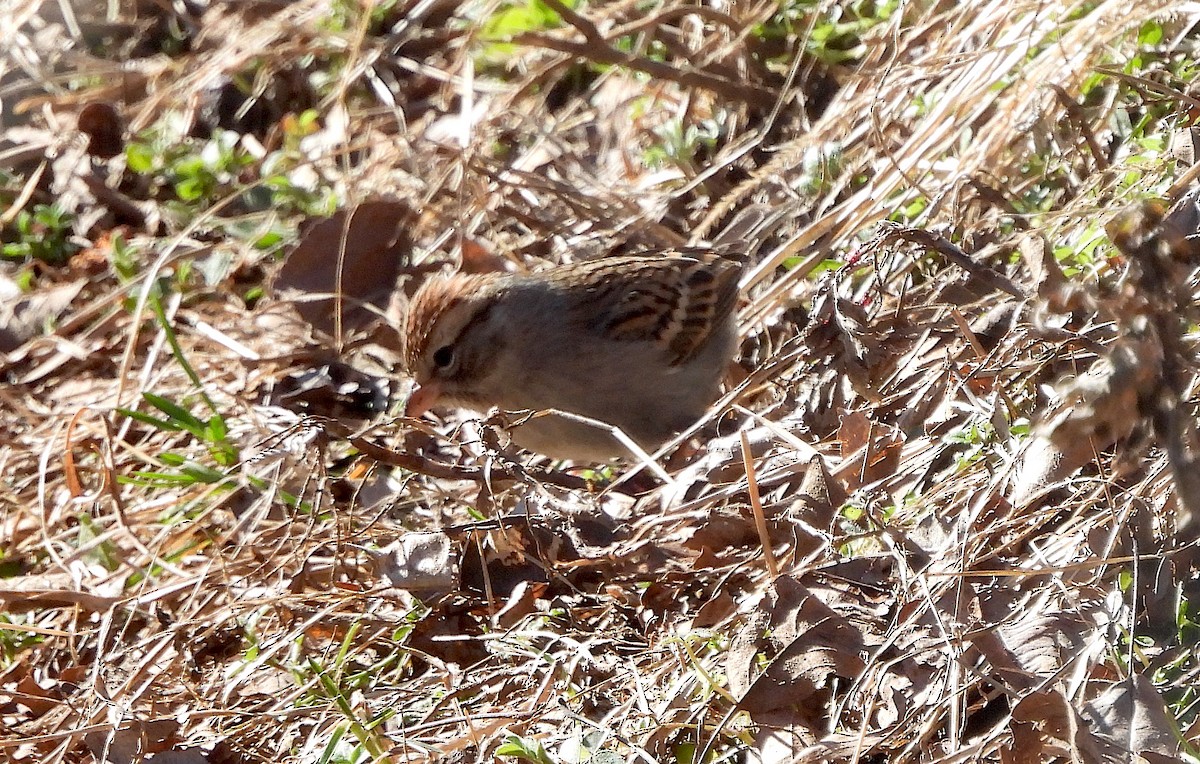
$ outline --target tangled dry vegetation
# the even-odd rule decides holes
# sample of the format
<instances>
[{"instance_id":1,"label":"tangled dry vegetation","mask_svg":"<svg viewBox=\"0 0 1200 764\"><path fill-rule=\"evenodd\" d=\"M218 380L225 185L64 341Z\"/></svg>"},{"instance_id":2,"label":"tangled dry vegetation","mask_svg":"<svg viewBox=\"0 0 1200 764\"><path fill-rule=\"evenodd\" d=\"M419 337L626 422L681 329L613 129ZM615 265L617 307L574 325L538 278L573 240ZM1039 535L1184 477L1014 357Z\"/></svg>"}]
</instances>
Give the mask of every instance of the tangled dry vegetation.
<instances>
[{"instance_id":1,"label":"tangled dry vegetation","mask_svg":"<svg viewBox=\"0 0 1200 764\"><path fill-rule=\"evenodd\" d=\"M455 3L448 0L74 3L15 0L0 13L0 224L0 400L0 759L22 762L352 762L375 761L1157 762L1191 760L1200 741L1194 539L1199 492L1194 429L1197 227L1193 155L1200 10L1164 0L913 2ZM414 287L441 267L531 269L574 259L726 239L746 249L740 369L703 426L655 464L582 467L550 463L507 446L501 421L402 421L394 321Z\"/></svg>"}]
</instances>

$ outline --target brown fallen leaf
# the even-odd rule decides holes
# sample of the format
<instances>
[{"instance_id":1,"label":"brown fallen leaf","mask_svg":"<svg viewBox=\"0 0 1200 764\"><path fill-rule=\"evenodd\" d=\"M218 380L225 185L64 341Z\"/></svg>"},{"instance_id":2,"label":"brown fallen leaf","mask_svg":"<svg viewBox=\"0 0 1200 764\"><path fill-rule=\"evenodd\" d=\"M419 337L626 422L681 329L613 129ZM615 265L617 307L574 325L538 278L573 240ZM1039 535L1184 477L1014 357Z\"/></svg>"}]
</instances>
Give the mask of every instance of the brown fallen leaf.
<instances>
[{"instance_id":1,"label":"brown fallen leaf","mask_svg":"<svg viewBox=\"0 0 1200 764\"><path fill-rule=\"evenodd\" d=\"M313 224L303 233L300 241L290 253L271 284L277 298L293 301L300 315L316 330L329 335L346 334L367 326L386 310L398 277L409 260L412 244L409 229L414 219L413 209L406 203L395 200L376 200L366 202Z\"/></svg>"},{"instance_id":2,"label":"brown fallen leaf","mask_svg":"<svg viewBox=\"0 0 1200 764\"><path fill-rule=\"evenodd\" d=\"M76 281L62 284L17 297L0 299L0 353L11 351L43 332L49 322L64 314L87 282L85 278ZM4 283L0 283L0 295L8 293ZM6 278L0 274L0 282L5 282Z\"/></svg>"},{"instance_id":3,"label":"brown fallen leaf","mask_svg":"<svg viewBox=\"0 0 1200 764\"><path fill-rule=\"evenodd\" d=\"M726 667L731 692L738 698L740 707L752 716L787 709L797 715L797 723L815 729L823 711L825 698L838 677L857 677L864 668L865 641L861 632L844 617L825 604L798 580L788 575L775 580L759 611L736 635L726 658ZM769 658L769 665L760 671L760 653Z\"/></svg>"},{"instance_id":4,"label":"brown fallen leaf","mask_svg":"<svg viewBox=\"0 0 1200 764\"><path fill-rule=\"evenodd\" d=\"M122 598L74 590L71 577L66 574L49 574L16 577L5 579L0 589L0 611L19 612L59 607L79 607L92 612L104 612L114 606Z\"/></svg>"},{"instance_id":5,"label":"brown fallen leaf","mask_svg":"<svg viewBox=\"0 0 1200 764\"><path fill-rule=\"evenodd\" d=\"M1081 715L1089 722L1094 733L1106 739L1131 761L1137 756L1145 757L1149 754L1156 754L1176 762L1182 751L1174 720L1159 692L1145 675L1135 673L1125 680L1110 683L1094 698L1085 705Z\"/></svg>"}]
</instances>

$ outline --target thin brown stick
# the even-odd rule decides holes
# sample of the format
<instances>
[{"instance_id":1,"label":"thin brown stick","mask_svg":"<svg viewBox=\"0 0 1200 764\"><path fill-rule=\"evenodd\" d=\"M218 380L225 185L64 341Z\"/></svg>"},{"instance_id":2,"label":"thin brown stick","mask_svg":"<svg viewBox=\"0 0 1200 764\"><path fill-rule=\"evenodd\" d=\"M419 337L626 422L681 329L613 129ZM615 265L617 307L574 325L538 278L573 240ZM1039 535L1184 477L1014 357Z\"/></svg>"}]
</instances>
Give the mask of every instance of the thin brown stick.
<instances>
[{"instance_id":1,"label":"thin brown stick","mask_svg":"<svg viewBox=\"0 0 1200 764\"><path fill-rule=\"evenodd\" d=\"M1096 137L1083 108L1064 87L1056 83L1051 83L1050 87L1065 110L1069 118L1074 121L1092 156L1097 168L1102 170L1110 167L1111 163Z\"/></svg>"},{"instance_id":2,"label":"thin brown stick","mask_svg":"<svg viewBox=\"0 0 1200 764\"><path fill-rule=\"evenodd\" d=\"M769 573L774 580L779 574L778 564L773 551L759 493L752 453L746 431L742 430L740 434L742 456L747 478L748 488L752 511Z\"/></svg>"},{"instance_id":3,"label":"thin brown stick","mask_svg":"<svg viewBox=\"0 0 1200 764\"><path fill-rule=\"evenodd\" d=\"M338 428L327 425L336 436L343 437L363 454L384 464L440 479L480 482L502 480L512 481L529 480L546 483L571 490L593 491L597 489L594 483L583 478L560 471L521 467L498 461L491 462L492 469L499 469L504 473L498 476L482 469L441 462L413 454L397 452L379 445L361 436L335 432Z\"/></svg>"},{"instance_id":4,"label":"thin brown stick","mask_svg":"<svg viewBox=\"0 0 1200 764\"><path fill-rule=\"evenodd\" d=\"M987 356L987 352L975 334L970 327L968 322L959 309L955 307L951 309L951 316L958 326L964 337L972 347L977 358L982 359Z\"/></svg>"},{"instance_id":5,"label":"thin brown stick","mask_svg":"<svg viewBox=\"0 0 1200 764\"><path fill-rule=\"evenodd\" d=\"M773 107L777 95L767 88L744 82L738 82L701 71L681 69L666 63L622 51L611 45L593 22L556 0L547 0L547 4L584 37L583 41L568 40L545 34L528 32L514 36L513 43L546 48L598 63L622 66L645 73L657 78L675 82L683 86L707 89L733 100L764 108Z\"/></svg>"},{"instance_id":6,"label":"thin brown stick","mask_svg":"<svg viewBox=\"0 0 1200 764\"><path fill-rule=\"evenodd\" d=\"M1026 295L1022 289L1005 276L990 268L974 261L967 253L943 237L926 230L896 226L889 224L880 224L886 227L874 244L881 245L897 239L909 241L939 253L951 262L994 289L1005 292L1020 299L1025 299Z\"/></svg>"}]
</instances>

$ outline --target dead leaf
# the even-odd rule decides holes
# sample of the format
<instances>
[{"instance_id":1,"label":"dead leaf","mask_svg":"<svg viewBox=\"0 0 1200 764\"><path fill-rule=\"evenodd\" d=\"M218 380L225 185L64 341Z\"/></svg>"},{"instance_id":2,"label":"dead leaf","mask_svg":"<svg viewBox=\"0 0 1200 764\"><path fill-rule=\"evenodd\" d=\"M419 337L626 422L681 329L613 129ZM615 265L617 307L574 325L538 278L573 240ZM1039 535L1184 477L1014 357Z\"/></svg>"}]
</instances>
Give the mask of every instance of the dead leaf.
<instances>
[{"instance_id":1,"label":"dead leaf","mask_svg":"<svg viewBox=\"0 0 1200 764\"><path fill-rule=\"evenodd\" d=\"M759 609L736 635L726 658L726 667L731 690L742 708L754 716L783 709L794 711L802 724L813 727L823 713L824 701L817 696L827 695L836 677L852 678L862 673L865 647L863 635L842 616L823 603L795 578L784 575L775 581ZM767 669L759 671L761 653L768 661Z\"/></svg>"},{"instance_id":2,"label":"dead leaf","mask_svg":"<svg viewBox=\"0 0 1200 764\"><path fill-rule=\"evenodd\" d=\"M461 246L461 259L460 272L473 274L480 273L504 272L509 268L506 260L495 252L494 248L486 241L470 237L464 237Z\"/></svg>"},{"instance_id":3,"label":"dead leaf","mask_svg":"<svg viewBox=\"0 0 1200 764\"><path fill-rule=\"evenodd\" d=\"M862 486L881 480L894 474L899 466L903 440L903 434L893 425L874 422L861 410L844 415L838 433L841 449L842 462L834 469L834 477L840 481L842 490L849 493Z\"/></svg>"},{"instance_id":4,"label":"dead leaf","mask_svg":"<svg viewBox=\"0 0 1200 764\"><path fill-rule=\"evenodd\" d=\"M446 534L438 532L408 534L373 554L377 574L394 587L408 591L451 590L458 585L458 566L453 554L451 540Z\"/></svg>"},{"instance_id":5,"label":"dead leaf","mask_svg":"<svg viewBox=\"0 0 1200 764\"><path fill-rule=\"evenodd\" d=\"M521 582L510 593L506 602L495 615L496 624L501 628L506 629L515 627L525 616L538 611L538 604L545 594L548 587L544 582Z\"/></svg>"},{"instance_id":6,"label":"dead leaf","mask_svg":"<svg viewBox=\"0 0 1200 764\"><path fill-rule=\"evenodd\" d=\"M415 216L410 206L402 201L378 200L363 203L353 209L340 211L308 228L273 280L272 288L279 299L292 300L301 316L316 330L332 336L339 327L336 317L338 310L341 315L340 330L347 333L364 328L386 310L397 279L411 256L412 243L409 230Z\"/></svg>"},{"instance_id":7,"label":"dead leaf","mask_svg":"<svg viewBox=\"0 0 1200 764\"><path fill-rule=\"evenodd\" d=\"M300 414L333 418L345 423L349 420L366 421L378 416L386 409L391 396L392 379L370 375L340 361L329 361L318 366L301 368L290 371L277 380L273 380L263 397L268 404L279 406Z\"/></svg>"},{"instance_id":8,"label":"dead leaf","mask_svg":"<svg viewBox=\"0 0 1200 764\"><path fill-rule=\"evenodd\" d=\"M1117 441L1130 435L1143 417L1138 401L1152 396L1160 378L1163 359L1161 347L1153 337L1125 337L1116 343L1110 355L1097 361L1088 371L1065 388L1053 412L1035 427L1035 435L1023 454L1008 498L1013 507L1022 508L1042 491L1095 459L1096 455Z\"/></svg>"},{"instance_id":9,"label":"dead leaf","mask_svg":"<svg viewBox=\"0 0 1200 764\"><path fill-rule=\"evenodd\" d=\"M809 461L794 503L790 513L796 513L814 527L821 529L830 529L836 517L838 509L845 503L847 497L841 487L831 479L824 458L815 454Z\"/></svg>"},{"instance_id":10,"label":"dead leaf","mask_svg":"<svg viewBox=\"0 0 1200 764\"><path fill-rule=\"evenodd\" d=\"M76 281L47 288L13 299L7 298L0 300L0 353L12 351L30 339L41 335L50 322L64 314L87 283L84 278ZM8 282L6 278L0 274L0 282ZM0 283L0 291L9 291Z\"/></svg>"},{"instance_id":11,"label":"dead leaf","mask_svg":"<svg viewBox=\"0 0 1200 764\"><path fill-rule=\"evenodd\" d=\"M84 736L84 742L100 764L137 764L143 761L160 761L158 754L169 750L181 725L173 719L158 719L151 721L132 721L118 730L91 733Z\"/></svg>"},{"instance_id":12,"label":"dead leaf","mask_svg":"<svg viewBox=\"0 0 1200 764\"><path fill-rule=\"evenodd\" d=\"M1175 725L1162 697L1151 681L1145 676L1135 673L1125 680L1111 683L1096 697L1085 705L1081 715L1089 721L1094 733L1107 739L1132 761L1135 755L1158 754L1176 760L1182 751Z\"/></svg>"},{"instance_id":13,"label":"dead leaf","mask_svg":"<svg viewBox=\"0 0 1200 764\"><path fill-rule=\"evenodd\" d=\"M1038 295L1043 299L1050 299L1061 291L1066 282L1066 278L1048 243L1042 234L1030 234L1021 238L1018 248L1023 261L1030 272Z\"/></svg>"},{"instance_id":14,"label":"dead leaf","mask_svg":"<svg viewBox=\"0 0 1200 764\"><path fill-rule=\"evenodd\" d=\"M1004 758L1005 762L1011 764L1041 764L1062 758L1082 764L1100 764L1111 760L1106 758L1089 731L1060 689L1054 688L1031 693L1019 701L1013 710L1011 727L1013 741Z\"/></svg>"},{"instance_id":15,"label":"dead leaf","mask_svg":"<svg viewBox=\"0 0 1200 764\"><path fill-rule=\"evenodd\" d=\"M58 607L79 607L94 612L104 612L120 601L119 597L109 596L88 592L77 591L73 588L73 578L67 574L47 574L15 577L4 579L0 591L0 608L12 612L23 612ZM114 587L120 590L120 581Z\"/></svg>"}]
</instances>

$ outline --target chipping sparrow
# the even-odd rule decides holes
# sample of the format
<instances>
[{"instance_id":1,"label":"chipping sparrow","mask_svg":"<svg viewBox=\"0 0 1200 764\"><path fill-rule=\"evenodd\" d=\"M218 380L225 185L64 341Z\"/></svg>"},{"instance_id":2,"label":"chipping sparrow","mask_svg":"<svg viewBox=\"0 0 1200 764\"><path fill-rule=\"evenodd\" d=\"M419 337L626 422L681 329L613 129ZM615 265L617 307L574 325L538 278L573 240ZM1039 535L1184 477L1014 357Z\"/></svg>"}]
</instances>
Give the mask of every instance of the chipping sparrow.
<instances>
[{"instance_id":1,"label":"chipping sparrow","mask_svg":"<svg viewBox=\"0 0 1200 764\"><path fill-rule=\"evenodd\" d=\"M537 274L458 275L435 278L423 285L412 298L404 327L405 361L417 384L406 405L405 415L418 416L437 404L483 411L495 406L508 411L553 409L615 425L644 449L652 450L699 419L718 395L720 382L737 346L734 316L741 266L708 250L690 250L605 258L557 267ZM529 418L513 428L512 437L518 445L553 457L595 461L631 455L609 430L553 414Z\"/></svg>"}]
</instances>

